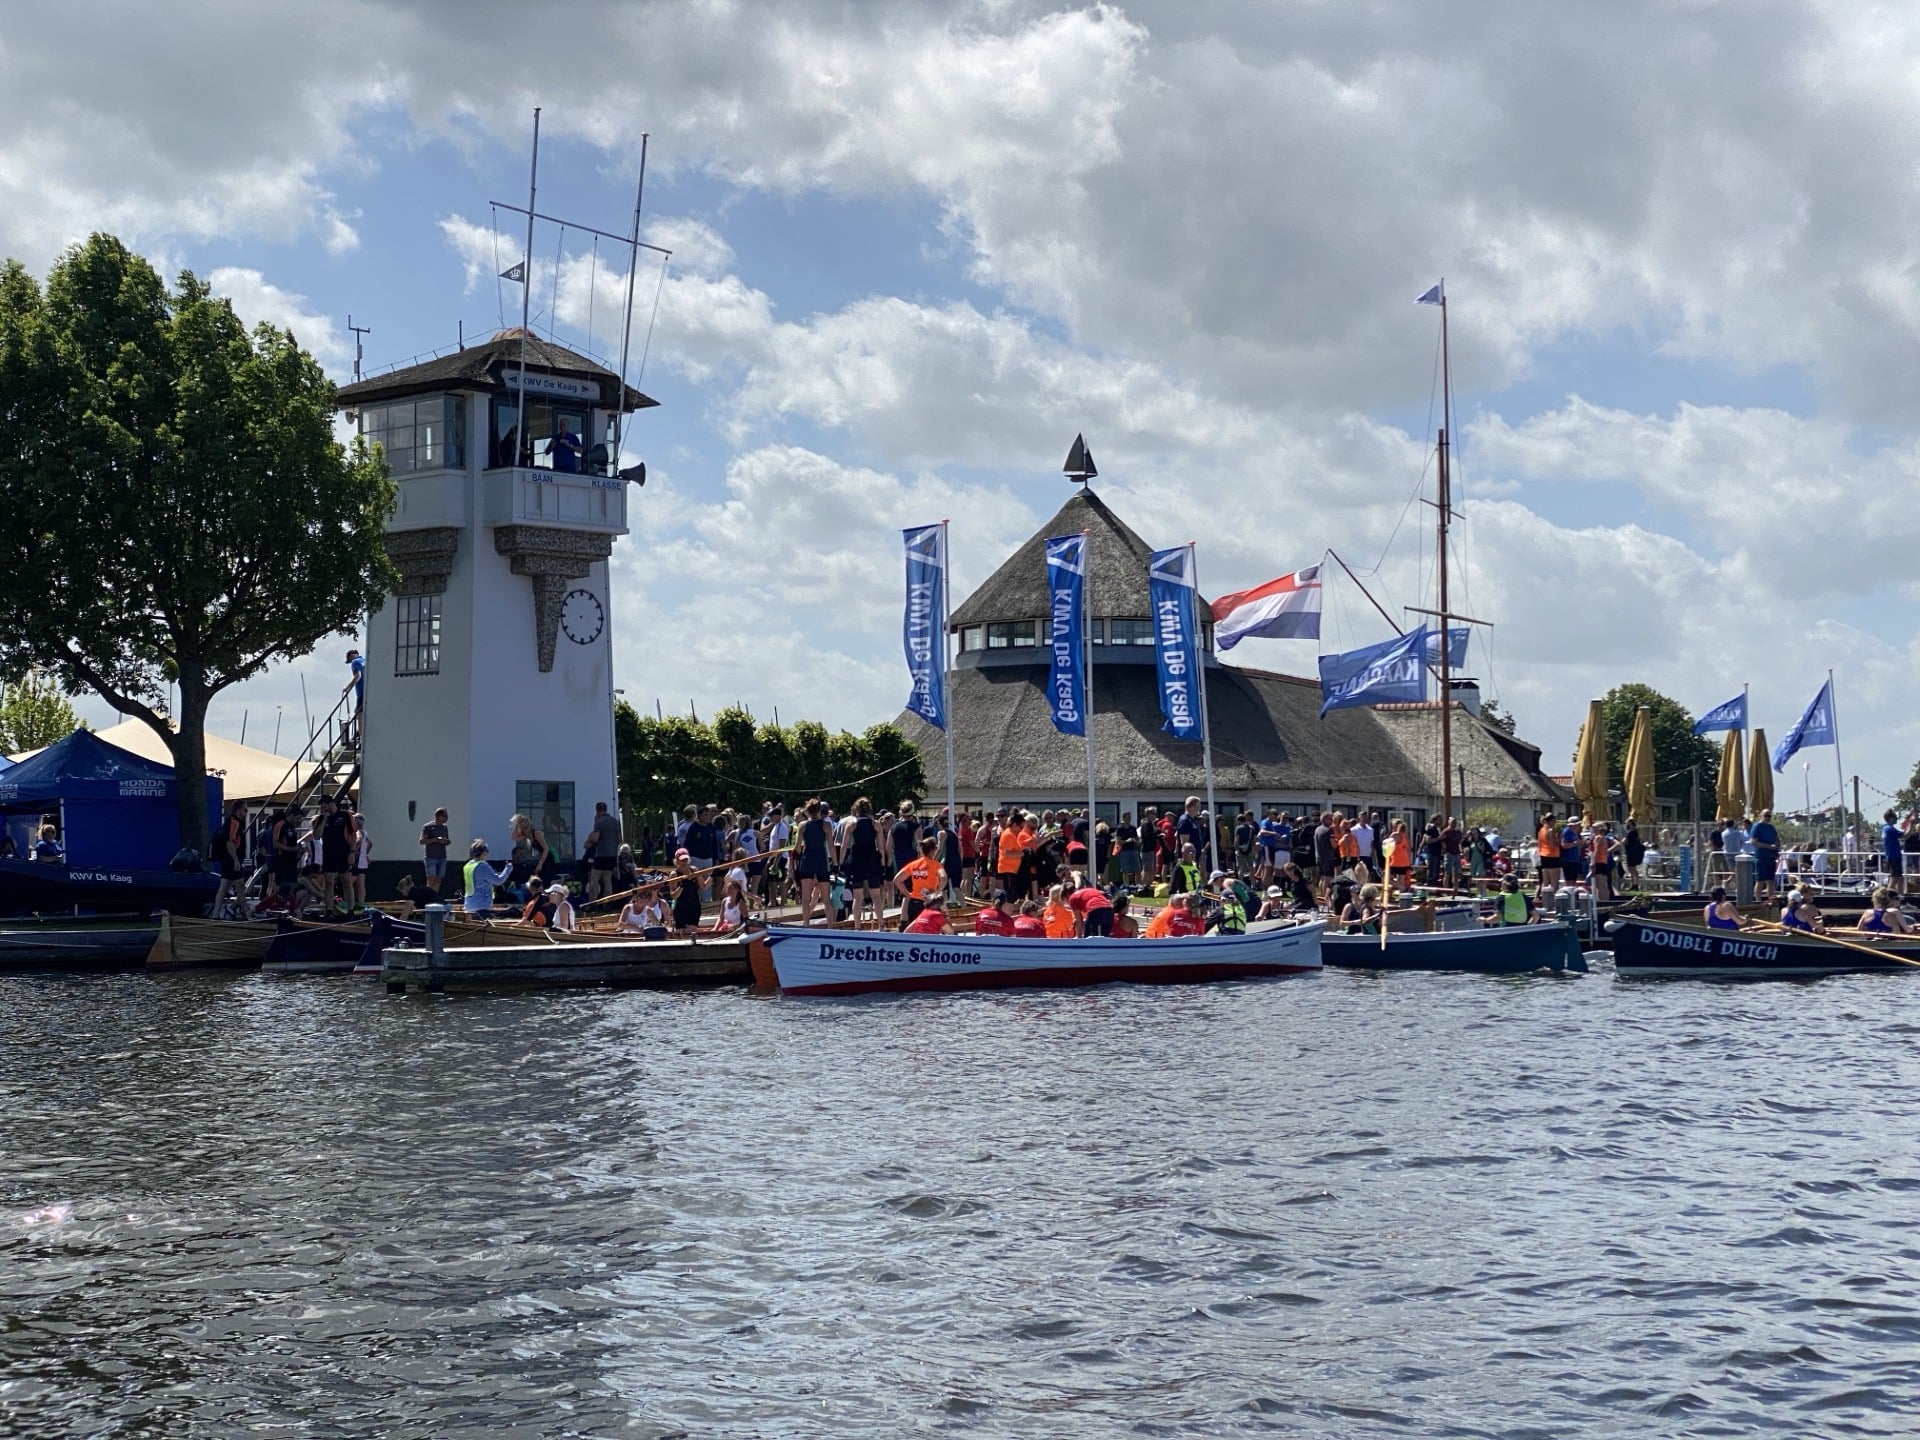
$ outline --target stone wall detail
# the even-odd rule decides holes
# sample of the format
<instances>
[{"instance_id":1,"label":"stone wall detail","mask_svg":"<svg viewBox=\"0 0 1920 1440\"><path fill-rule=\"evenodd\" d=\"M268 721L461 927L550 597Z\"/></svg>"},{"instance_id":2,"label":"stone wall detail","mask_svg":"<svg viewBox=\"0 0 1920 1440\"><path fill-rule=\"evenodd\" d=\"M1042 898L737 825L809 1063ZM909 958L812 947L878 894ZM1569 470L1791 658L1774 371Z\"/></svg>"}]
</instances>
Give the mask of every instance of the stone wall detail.
<instances>
[{"instance_id":1,"label":"stone wall detail","mask_svg":"<svg viewBox=\"0 0 1920 1440\"><path fill-rule=\"evenodd\" d=\"M496 552L509 558L512 573L529 577L532 582L539 670L543 673L552 672L563 600L573 581L587 577L594 562L609 558L614 537L610 534L511 524L494 528Z\"/></svg>"},{"instance_id":2,"label":"stone wall detail","mask_svg":"<svg viewBox=\"0 0 1920 1440\"><path fill-rule=\"evenodd\" d=\"M399 572L399 580L394 590L396 596L442 595L446 591L457 551L460 531L459 527L435 527L408 531L390 532L385 536L385 547L390 560Z\"/></svg>"}]
</instances>

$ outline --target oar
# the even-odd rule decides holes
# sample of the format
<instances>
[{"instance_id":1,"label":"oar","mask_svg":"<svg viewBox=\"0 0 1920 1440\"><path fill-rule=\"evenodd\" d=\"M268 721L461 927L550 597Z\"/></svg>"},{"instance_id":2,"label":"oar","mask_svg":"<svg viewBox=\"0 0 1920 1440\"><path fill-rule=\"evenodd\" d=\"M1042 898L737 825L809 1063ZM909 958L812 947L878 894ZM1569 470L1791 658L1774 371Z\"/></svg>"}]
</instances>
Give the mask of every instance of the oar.
<instances>
[{"instance_id":1,"label":"oar","mask_svg":"<svg viewBox=\"0 0 1920 1440\"><path fill-rule=\"evenodd\" d=\"M1882 950L1870 944L1841 939L1829 932L1825 933L1797 930L1768 921L1754 920L1750 926L1772 932L1823 941L1868 955L1882 962L1890 960L1898 963L1920 968L1920 959L1915 959L1890 951Z\"/></svg>"}]
</instances>

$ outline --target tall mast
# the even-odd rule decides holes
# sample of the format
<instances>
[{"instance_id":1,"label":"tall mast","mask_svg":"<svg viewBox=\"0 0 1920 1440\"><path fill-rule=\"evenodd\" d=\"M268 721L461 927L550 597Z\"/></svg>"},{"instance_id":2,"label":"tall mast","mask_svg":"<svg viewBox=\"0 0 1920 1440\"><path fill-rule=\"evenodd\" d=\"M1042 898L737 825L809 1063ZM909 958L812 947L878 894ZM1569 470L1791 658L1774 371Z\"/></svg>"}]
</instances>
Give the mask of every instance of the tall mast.
<instances>
[{"instance_id":1,"label":"tall mast","mask_svg":"<svg viewBox=\"0 0 1920 1440\"><path fill-rule=\"evenodd\" d=\"M1451 756L1451 688L1448 541L1451 506L1449 438L1451 431L1450 358L1448 348L1447 303L1442 278L1439 302L1442 326L1443 396L1442 424L1438 441L1437 567L1439 623L1442 823L1453 810L1453 774Z\"/></svg>"},{"instance_id":2,"label":"tall mast","mask_svg":"<svg viewBox=\"0 0 1920 1440\"><path fill-rule=\"evenodd\" d=\"M1197 674L1203 747L1203 762L1208 821L1209 869L1219 868L1218 851L1218 817L1215 806L1215 785L1207 700L1206 669L1207 649L1204 630L1197 614L1200 601L1196 544L1190 541L1187 548L1189 554L1188 571L1192 584L1189 595L1191 630L1196 642Z\"/></svg>"},{"instance_id":3,"label":"tall mast","mask_svg":"<svg viewBox=\"0 0 1920 1440\"><path fill-rule=\"evenodd\" d=\"M510 463L517 468L520 455L528 453L531 443L525 399L526 362L532 279L532 249L537 197L537 174L539 131L541 110L536 106L533 111L533 126L526 242L522 264L523 301L516 402L515 453Z\"/></svg>"},{"instance_id":4,"label":"tall mast","mask_svg":"<svg viewBox=\"0 0 1920 1440\"><path fill-rule=\"evenodd\" d=\"M614 439L610 469L617 474L621 468L621 451L624 441L625 394L640 233L649 134L642 131L639 173L629 249L629 270L620 360L620 392L613 419Z\"/></svg>"}]
</instances>

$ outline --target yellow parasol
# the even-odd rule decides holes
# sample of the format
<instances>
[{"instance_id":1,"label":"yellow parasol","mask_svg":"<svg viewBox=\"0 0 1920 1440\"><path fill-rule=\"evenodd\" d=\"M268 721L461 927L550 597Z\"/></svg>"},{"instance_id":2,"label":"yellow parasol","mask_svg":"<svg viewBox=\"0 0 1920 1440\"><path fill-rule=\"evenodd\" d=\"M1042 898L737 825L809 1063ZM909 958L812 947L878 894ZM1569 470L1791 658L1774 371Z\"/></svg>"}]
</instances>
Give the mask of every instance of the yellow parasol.
<instances>
[{"instance_id":1,"label":"yellow parasol","mask_svg":"<svg viewBox=\"0 0 1920 1440\"><path fill-rule=\"evenodd\" d=\"M1582 805L1587 816L1593 818L1606 818L1610 817L1603 703L1598 699L1590 701L1586 723L1581 733L1575 760L1573 786L1576 798Z\"/></svg>"},{"instance_id":2,"label":"yellow parasol","mask_svg":"<svg viewBox=\"0 0 1920 1440\"><path fill-rule=\"evenodd\" d=\"M1753 815L1772 809L1774 804L1773 771L1763 729L1754 729L1750 759L1747 801Z\"/></svg>"},{"instance_id":3,"label":"yellow parasol","mask_svg":"<svg viewBox=\"0 0 1920 1440\"><path fill-rule=\"evenodd\" d=\"M1642 706L1637 709L1623 773L1623 786L1626 792L1629 816L1641 825L1651 825L1656 821L1655 778L1650 707Z\"/></svg>"},{"instance_id":4,"label":"yellow parasol","mask_svg":"<svg viewBox=\"0 0 1920 1440\"><path fill-rule=\"evenodd\" d=\"M1741 741L1743 732L1733 728L1726 733L1716 792L1716 818L1724 820L1744 816L1746 812L1746 795L1745 758Z\"/></svg>"}]
</instances>

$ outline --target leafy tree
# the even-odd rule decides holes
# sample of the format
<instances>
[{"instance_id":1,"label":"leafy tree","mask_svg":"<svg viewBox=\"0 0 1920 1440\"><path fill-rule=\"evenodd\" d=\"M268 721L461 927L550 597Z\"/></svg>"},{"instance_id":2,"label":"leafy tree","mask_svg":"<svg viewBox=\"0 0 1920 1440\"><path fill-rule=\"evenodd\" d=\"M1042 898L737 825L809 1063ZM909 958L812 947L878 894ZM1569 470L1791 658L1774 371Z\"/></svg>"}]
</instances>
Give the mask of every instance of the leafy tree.
<instances>
[{"instance_id":1,"label":"leafy tree","mask_svg":"<svg viewBox=\"0 0 1920 1440\"><path fill-rule=\"evenodd\" d=\"M1467 827L1498 832L1503 832L1512 825L1511 812L1504 807L1493 805L1471 807L1464 816L1464 822Z\"/></svg>"},{"instance_id":2,"label":"leafy tree","mask_svg":"<svg viewBox=\"0 0 1920 1440\"><path fill-rule=\"evenodd\" d=\"M43 291L17 261L0 272L0 567L14 582L0 590L0 675L17 677L37 667L71 690L87 687L156 731L174 757L182 843L206 850L204 719L210 701L224 689L353 626L384 597L393 577L382 540L395 495L384 462L357 441L350 452L333 438L334 386L289 332L263 325L248 333L230 308L189 272L170 291L157 271L110 236L96 235L55 263ZM178 715L164 713L168 682L178 685Z\"/></svg>"},{"instance_id":3,"label":"leafy tree","mask_svg":"<svg viewBox=\"0 0 1920 1440\"><path fill-rule=\"evenodd\" d=\"M1516 722L1510 713L1506 711L1495 701L1489 699L1482 702L1479 718L1487 724L1511 737L1516 736Z\"/></svg>"},{"instance_id":4,"label":"leafy tree","mask_svg":"<svg viewBox=\"0 0 1920 1440\"><path fill-rule=\"evenodd\" d=\"M83 726L65 692L50 677L29 669L17 683L0 687L0 755L42 748L55 743Z\"/></svg>"},{"instance_id":5,"label":"leafy tree","mask_svg":"<svg viewBox=\"0 0 1920 1440\"><path fill-rule=\"evenodd\" d=\"M1629 683L1616 686L1601 697L1608 770L1617 785L1621 777L1638 707L1650 707L1656 796L1677 802L1686 815L1691 791L1690 767L1699 764L1702 815L1709 815L1718 778L1720 746L1692 733L1695 717L1677 702L1643 684Z\"/></svg>"}]
</instances>

